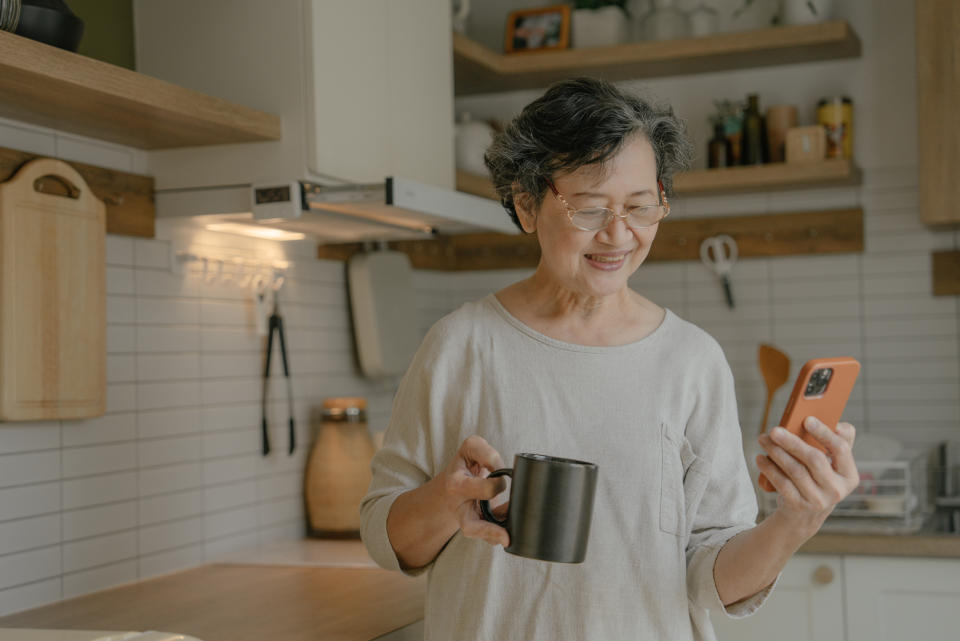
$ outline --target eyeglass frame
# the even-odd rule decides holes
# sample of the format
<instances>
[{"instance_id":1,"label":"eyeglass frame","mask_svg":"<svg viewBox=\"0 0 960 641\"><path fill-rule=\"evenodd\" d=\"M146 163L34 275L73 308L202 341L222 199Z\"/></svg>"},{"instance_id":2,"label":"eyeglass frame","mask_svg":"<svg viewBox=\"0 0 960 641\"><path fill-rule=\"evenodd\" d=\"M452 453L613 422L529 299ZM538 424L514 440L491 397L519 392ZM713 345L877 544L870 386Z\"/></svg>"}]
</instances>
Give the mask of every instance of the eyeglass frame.
<instances>
[{"instance_id":1,"label":"eyeglass frame","mask_svg":"<svg viewBox=\"0 0 960 641\"><path fill-rule=\"evenodd\" d=\"M622 218L628 229L646 229L657 224L669 215L671 208L661 181L657 181L660 192L660 198L663 203L655 207L665 207L666 211L659 219L649 225L638 227L631 226L628 222L628 217L632 210L643 207L651 207L651 205L642 205L619 214L607 207L594 207L578 209L574 208L557 189L552 180L548 178L546 181L548 186L558 200L566 209L567 216L573 226L581 231L598 231L607 227L614 218ZM573 222L573 216L584 209L601 209L605 210L609 213L603 225L595 229L584 229Z\"/></svg>"}]
</instances>

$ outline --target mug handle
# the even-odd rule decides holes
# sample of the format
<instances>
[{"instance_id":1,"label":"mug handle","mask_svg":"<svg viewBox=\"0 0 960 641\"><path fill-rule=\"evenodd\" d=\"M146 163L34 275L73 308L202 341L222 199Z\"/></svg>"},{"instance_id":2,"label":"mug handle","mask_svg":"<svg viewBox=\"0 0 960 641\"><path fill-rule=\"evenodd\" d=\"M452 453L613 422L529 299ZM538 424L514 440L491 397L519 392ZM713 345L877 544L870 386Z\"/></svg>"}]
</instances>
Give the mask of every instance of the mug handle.
<instances>
[{"instance_id":1,"label":"mug handle","mask_svg":"<svg viewBox=\"0 0 960 641\"><path fill-rule=\"evenodd\" d=\"M507 519L500 520L495 517L489 507L489 500L480 500L479 503L483 519L503 527L507 524ZM512 480L513 468L503 468L495 471L490 474L485 478L493 478L501 476L509 476Z\"/></svg>"}]
</instances>

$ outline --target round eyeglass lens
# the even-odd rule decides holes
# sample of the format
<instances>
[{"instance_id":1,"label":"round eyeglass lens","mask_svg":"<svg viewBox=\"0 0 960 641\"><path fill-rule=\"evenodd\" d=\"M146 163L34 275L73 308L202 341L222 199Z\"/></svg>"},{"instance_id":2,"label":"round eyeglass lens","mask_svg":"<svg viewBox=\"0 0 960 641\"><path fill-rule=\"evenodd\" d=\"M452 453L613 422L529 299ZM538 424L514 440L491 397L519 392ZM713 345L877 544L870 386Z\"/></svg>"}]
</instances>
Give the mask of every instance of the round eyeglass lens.
<instances>
[{"instance_id":1,"label":"round eyeglass lens","mask_svg":"<svg viewBox=\"0 0 960 641\"><path fill-rule=\"evenodd\" d=\"M635 208L629 212L626 220L628 225L632 228L642 228L651 226L655 224L665 216L666 208L662 206L644 206Z\"/></svg>"},{"instance_id":2,"label":"round eyeglass lens","mask_svg":"<svg viewBox=\"0 0 960 641\"><path fill-rule=\"evenodd\" d=\"M604 208L579 209L574 213L571 219L575 226L583 230L593 231L601 229L606 226L613 212Z\"/></svg>"}]
</instances>

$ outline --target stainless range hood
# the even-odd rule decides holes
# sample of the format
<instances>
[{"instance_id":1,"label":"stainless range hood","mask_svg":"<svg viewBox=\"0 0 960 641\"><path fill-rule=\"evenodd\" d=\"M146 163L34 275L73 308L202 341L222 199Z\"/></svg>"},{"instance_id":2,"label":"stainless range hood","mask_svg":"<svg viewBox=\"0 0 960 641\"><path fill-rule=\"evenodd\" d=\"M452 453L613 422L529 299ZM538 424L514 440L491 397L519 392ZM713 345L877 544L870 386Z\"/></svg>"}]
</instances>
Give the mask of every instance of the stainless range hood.
<instances>
[{"instance_id":1,"label":"stainless range hood","mask_svg":"<svg viewBox=\"0 0 960 641\"><path fill-rule=\"evenodd\" d=\"M305 234L323 243L411 239L485 231L515 234L519 231L499 204L491 200L398 177L389 177L382 183L334 186L304 181L295 181L218 187L157 190L156 205L158 218L191 216L200 224L232 223L257 228L278 229Z\"/></svg>"}]
</instances>

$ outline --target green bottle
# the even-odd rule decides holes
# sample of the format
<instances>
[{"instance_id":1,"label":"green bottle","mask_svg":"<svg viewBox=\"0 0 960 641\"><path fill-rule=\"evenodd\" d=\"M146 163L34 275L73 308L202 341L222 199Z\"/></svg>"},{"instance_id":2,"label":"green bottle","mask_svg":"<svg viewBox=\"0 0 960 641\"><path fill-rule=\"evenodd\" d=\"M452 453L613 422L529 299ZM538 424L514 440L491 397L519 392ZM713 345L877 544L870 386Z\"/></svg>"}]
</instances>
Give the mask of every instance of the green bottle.
<instances>
[{"instance_id":1,"label":"green bottle","mask_svg":"<svg viewBox=\"0 0 960 641\"><path fill-rule=\"evenodd\" d=\"M765 124L759 110L758 94L749 94L747 106L743 115L743 126L741 146L741 165L758 165L767 162L767 150Z\"/></svg>"}]
</instances>

